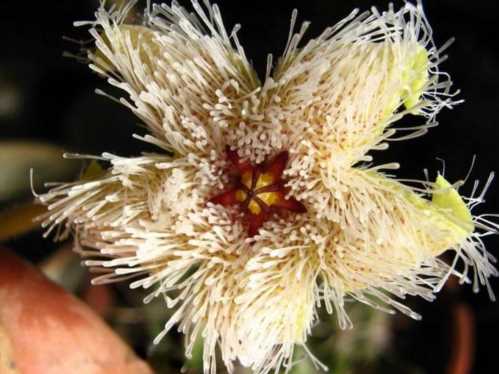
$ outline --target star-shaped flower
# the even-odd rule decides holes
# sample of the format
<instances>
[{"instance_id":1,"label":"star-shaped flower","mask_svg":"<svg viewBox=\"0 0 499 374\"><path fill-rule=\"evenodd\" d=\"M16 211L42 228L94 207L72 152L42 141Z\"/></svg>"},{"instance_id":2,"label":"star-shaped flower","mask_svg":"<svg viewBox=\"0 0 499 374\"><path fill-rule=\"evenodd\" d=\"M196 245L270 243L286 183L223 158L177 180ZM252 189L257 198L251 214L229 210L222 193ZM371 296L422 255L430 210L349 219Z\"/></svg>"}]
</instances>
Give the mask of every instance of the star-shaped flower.
<instances>
[{"instance_id":1,"label":"star-shaped flower","mask_svg":"<svg viewBox=\"0 0 499 374\"><path fill-rule=\"evenodd\" d=\"M139 25L123 23L133 3L121 9L100 7L90 28L97 49L89 51L90 68L127 94L119 100L144 122L151 134L136 137L159 147L157 153L128 158L103 153L101 160L109 162L109 168L97 177L88 173L82 181L54 188L38 198L51 209L44 222L48 234L56 228L58 238L75 231L77 248L87 259L86 264L101 271L94 284L131 279L130 287L152 289L145 302L163 295L167 307L176 309L156 343L175 325L187 336L186 354L190 355L196 337L203 336L205 373L216 373L216 348L230 373L236 360L259 374L290 367L295 344L304 345L317 318L318 306L337 316L341 328L351 327L344 301L350 299L388 311L398 310L416 319L420 316L400 302L409 294L432 300L451 273L467 281L470 270L475 287L481 284L489 288L488 277L498 274L480 238L498 228L487 215L473 216L469 210L483 200L483 192L463 200L454 185L439 175L435 181L407 181L411 186L383 172L398 168L396 163L373 166L370 151L387 149L389 141L419 136L435 125L435 115L443 108L455 104L447 75L438 68L445 48L436 48L420 5L405 4L400 10L354 12L316 38L300 45L307 23L297 33L291 32L283 55L274 66L271 57L262 83L250 65L234 31L226 32L217 5L204 8L193 0L194 15L177 5L154 5L145 12ZM418 128L393 124L408 113L427 119ZM437 257L447 249L456 252L455 261L450 265ZM297 19L293 12L292 29Z\"/></svg>"},{"instance_id":2,"label":"star-shaped flower","mask_svg":"<svg viewBox=\"0 0 499 374\"><path fill-rule=\"evenodd\" d=\"M288 160L288 153L285 151L280 153L270 161L265 164L253 166L249 161L241 161L237 153L229 149L227 152L228 159L230 160L233 177L232 185L226 191L210 199L211 202L225 206L238 205L242 208L246 218L248 226L248 233L251 237L257 234L264 222L270 218L273 213L284 211L289 211L297 213L302 213L306 212L305 206L294 198L287 196L289 192L282 177L285 168Z\"/></svg>"}]
</instances>

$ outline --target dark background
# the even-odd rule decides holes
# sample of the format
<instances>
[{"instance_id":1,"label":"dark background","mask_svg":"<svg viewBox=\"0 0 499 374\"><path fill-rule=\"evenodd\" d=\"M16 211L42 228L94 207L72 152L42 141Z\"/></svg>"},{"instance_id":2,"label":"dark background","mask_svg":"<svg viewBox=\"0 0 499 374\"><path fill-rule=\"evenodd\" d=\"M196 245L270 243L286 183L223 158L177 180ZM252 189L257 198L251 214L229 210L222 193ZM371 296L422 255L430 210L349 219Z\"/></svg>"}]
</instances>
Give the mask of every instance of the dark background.
<instances>
[{"instance_id":1,"label":"dark background","mask_svg":"<svg viewBox=\"0 0 499 374\"><path fill-rule=\"evenodd\" d=\"M92 19L97 0L63 0L37 3L40 9L34 9L31 2L10 0L0 3L0 98L8 96L14 105L14 110L0 110L0 141L8 139L38 140L58 144L69 150L89 153L112 152L123 155L138 154L142 149L142 143L131 138L132 132L142 131L136 127L137 121L127 110L94 93L96 87L109 89L97 76L75 60L62 57L63 51L78 52L78 44L63 40L63 36L83 40L89 38L84 30L73 29L72 21ZM452 110L444 110L438 117L440 125L424 137L401 143L394 143L389 150L376 156L378 161L399 161L402 166L399 176L423 178L424 167L434 171L442 167L438 157L446 161L446 176L452 181L465 177L473 155L477 155L477 162L470 180L463 190L469 192L476 177L484 181L490 171L499 171L497 118L499 77L499 51L497 45L497 16L499 7L495 1L478 0L472 1L436 0L424 2L426 13L433 28L437 46L455 35L456 41L448 51L450 57L441 69L450 73L465 102ZM449 306L459 300L472 306L477 328L475 373L496 373L496 345L499 321L497 304L490 302L485 291L475 296L467 286L459 294L447 292L434 304L421 304L416 307L425 316L416 329L402 330L396 335L397 351L401 358L414 361L428 373L444 373L451 347L452 326ZM363 9L376 5L382 9L387 7L388 1L359 0L258 1L223 1L219 3L228 29L240 22L243 27L239 35L249 57L262 76L267 52L279 56L286 42L292 8L299 8L299 20L312 21L308 36L316 36L327 26L334 24L356 7ZM32 260L39 260L51 244L40 240L40 232L11 241L10 245ZM489 190L484 212L499 212L499 189L497 181ZM488 238L486 243L493 254L499 254L497 238ZM499 292L499 283L494 279L493 285ZM400 6L403 1L395 1L395 6Z\"/></svg>"}]
</instances>

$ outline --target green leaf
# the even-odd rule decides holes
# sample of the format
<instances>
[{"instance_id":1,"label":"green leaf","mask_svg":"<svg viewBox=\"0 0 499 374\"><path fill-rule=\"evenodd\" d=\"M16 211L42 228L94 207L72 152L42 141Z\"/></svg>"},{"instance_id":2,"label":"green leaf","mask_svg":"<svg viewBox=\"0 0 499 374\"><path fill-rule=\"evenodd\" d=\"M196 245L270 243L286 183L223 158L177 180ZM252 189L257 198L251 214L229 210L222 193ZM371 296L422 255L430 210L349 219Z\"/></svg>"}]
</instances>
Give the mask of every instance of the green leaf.
<instances>
[{"instance_id":1,"label":"green leaf","mask_svg":"<svg viewBox=\"0 0 499 374\"><path fill-rule=\"evenodd\" d=\"M56 146L42 143L32 142L8 141L4 141L0 143L0 201L4 201L28 195L30 191L30 169L33 169L34 177L34 187L37 189L43 188L43 183L50 181L62 181L77 175L80 165L79 161L62 159L63 149Z\"/></svg>"}]
</instances>

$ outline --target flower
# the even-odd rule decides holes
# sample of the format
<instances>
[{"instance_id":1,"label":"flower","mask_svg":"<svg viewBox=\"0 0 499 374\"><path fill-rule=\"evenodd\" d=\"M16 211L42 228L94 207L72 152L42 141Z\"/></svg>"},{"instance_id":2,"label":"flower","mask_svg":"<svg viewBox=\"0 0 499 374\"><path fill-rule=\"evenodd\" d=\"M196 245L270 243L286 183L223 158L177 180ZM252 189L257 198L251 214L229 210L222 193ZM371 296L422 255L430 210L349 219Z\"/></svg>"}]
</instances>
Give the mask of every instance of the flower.
<instances>
[{"instance_id":1,"label":"flower","mask_svg":"<svg viewBox=\"0 0 499 374\"><path fill-rule=\"evenodd\" d=\"M38 198L50 208L43 223L47 235L56 230L59 238L74 232L77 250L88 259L84 263L101 271L94 284L131 280L130 287L152 290L144 302L163 296L167 307L176 310L154 342L158 342L175 324L187 337L186 355L190 356L196 337L203 336L205 373L216 373L216 350L230 373L236 360L259 374L290 367L295 345L305 346L320 307L336 314L341 328L352 327L344 302L349 298L388 312L398 310L414 318L421 317L402 303L407 294L432 300L450 275L487 287L492 298L488 277L498 274L481 238L497 230L493 215L472 216L471 209L482 202L493 173L481 191L463 199L456 190L463 182L451 184L440 174L435 181L400 181L383 171L397 169L397 163L372 166L369 151L387 149L389 141L415 138L436 125L435 116L443 108L457 104L448 75L438 69L447 45L437 49L420 3L407 3L399 10L354 12L316 38L300 46L307 27L306 22L295 34L296 12L292 16L290 36L284 52L274 68L271 57L262 83L250 65L236 34L239 25L230 33L225 30L218 6L191 1L196 13L191 14L177 4L148 6L139 25L123 23L134 2L123 8L98 9L95 21L78 23L88 25L97 49L87 51L91 69L127 94L118 100L140 118L151 134L135 137L158 146L158 153L126 158L106 153L96 158L111 165L100 173L94 164L81 181L55 187ZM409 113L426 121L415 128L394 123ZM449 250L456 254L450 265L437 256Z\"/></svg>"},{"instance_id":2,"label":"flower","mask_svg":"<svg viewBox=\"0 0 499 374\"><path fill-rule=\"evenodd\" d=\"M227 149L227 157L230 161L233 172L233 179L232 186L226 191L210 199L210 202L226 206L235 205L241 205L242 211L245 215L247 219L248 231L249 236L253 236L257 234L263 223L271 217L273 212L285 210L297 213L302 213L306 212L305 206L295 199L289 196L289 191L286 187L282 175L286 167L289 155L286 151L280 153L270 161L263 165L253 166L249 161L241 161L237 152Z\"/></svg>"}]
</instances>

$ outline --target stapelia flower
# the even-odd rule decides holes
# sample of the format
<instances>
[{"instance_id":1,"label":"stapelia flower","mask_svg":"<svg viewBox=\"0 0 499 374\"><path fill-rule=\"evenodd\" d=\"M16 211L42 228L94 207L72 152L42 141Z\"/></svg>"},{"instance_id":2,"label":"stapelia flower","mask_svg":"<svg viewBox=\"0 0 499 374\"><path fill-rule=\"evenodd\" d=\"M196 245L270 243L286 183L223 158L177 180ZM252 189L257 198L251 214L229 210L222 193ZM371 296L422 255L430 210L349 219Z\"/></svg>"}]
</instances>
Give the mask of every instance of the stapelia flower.
<instances>
[{"instance_id":1,"label":"stapelia flower","mask_svg":"<svg viewBox=\"0 0 499 374\"><path fill-rule=\"evenodd\" d=\"M133 2L123 9L99 9L89 27L97 48L89 51L90 68L126 93L120 101L141 119L151 133L139 138L158 147L158 153L126 158L104 153L99 159L111 165L99 177L89 171L80 182L56 187L38 198L51 210L44 223L48 234L55 230L60 238L74 231L78 250L87 257L86 264L101 271L94 284L133 279L129 287L151 289L145 303L161 295L174 312L157 339L157 343L175 324L187 337L186 355L190 356L195 339L203 336L205 373L216 373L216 350L230 373L236 360L259 374L290 367L295 345L305 346L320 307L337 316L341 329L353 326L344 307L347 298L390 312L397 310L417 319L421 317L401 303L408 294L432 300L450 274L490 289L488 278L497 274L481 238L498 228L488 215L473 216L470 209L482 201L492 176L479 194L475 188L471 197L463 198L441 174L435 181L400 181L382 171L397 168L397 163L371 166L370 151L387 149L389 141L417 137L436 124L435 116L442 108L456 105L448 76L438 69L445 47L436 48L420 4L407 3L399 10L354 12L316 38L299 46L308 24L291 33L283 55L273 69L271 57L262 83L250 65L234 31L226 32L217 5L203 7L193 0L193 15L177 5L155 5L146 10L139 24L124 23ZM416 128L393 124L408 113L422 117L426 122ZM437 256L453 250L456 259L449 265ZM293 12L292 31L297 17Z\"/></svg>"}]
</instances>

